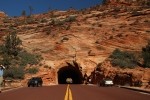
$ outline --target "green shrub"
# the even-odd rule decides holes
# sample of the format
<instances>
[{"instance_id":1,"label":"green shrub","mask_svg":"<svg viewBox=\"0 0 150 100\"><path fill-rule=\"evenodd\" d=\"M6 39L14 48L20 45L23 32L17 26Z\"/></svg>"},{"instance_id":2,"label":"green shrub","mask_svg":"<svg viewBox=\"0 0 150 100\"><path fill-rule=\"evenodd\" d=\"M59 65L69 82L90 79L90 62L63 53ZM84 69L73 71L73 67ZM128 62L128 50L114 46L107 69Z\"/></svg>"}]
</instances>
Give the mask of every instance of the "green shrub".
<instances>
[{"instance_id":1,"label":"green shrub","mask_svg":"<svg viewBox=\"0 0 150 100\"><path fill-rule=\"evenodd\" d=\"M21 67L22 66L26 66L27 64L34 65L38 64L41 59L42 58L38 55L35 55L27 52L25 51L21 51L23 52L20 52L18 56L19 56L21 61L20 62Z\"/></svg>"},{"instance_id":2,"label":"green shrub","mask_svg":"<svg viewBox=\"0 0 150 100\"><path fill-rule=\"evenodd\" d=\"M146 47L142 49L142 56L144 60L144 67L146 68L150 68L150 41Z\"/></svg>"},{"instance_id":3,"label":"green shrub","mask_svg":"<svg viewBox=\"0 0 150 100\"><path fill-rule=\"evenodd\" d=\"M20 46L22 43L22 42L17 35L17 34L13 29L13 32L8 34L6 37L3 45L1 45L1 52L4 54L6 54L10 56L17 56L20 50Z\"/></svg>"},{"instance_id":4,"label":"green shrub","mask_svg":"<svg viewBox=\"0 0 150 100\"><path fill-rule=\"evenodd\" d=\"M9 56L5 55L5 57L3 54L3 58L4 59L0 60L0 64L1 64L7 67L11 65L11 58Z\"/></svg>"},{"instance_id":5,"label":"green shrub","mask_svg":"<svg viewBox=\"0 0 150 100\"><path fill-rule=\"evenodd\" d=\"M4 65L4 66L8 66L7 67L11 65L12 61L12 60L17 58L18 54L21 50L20 46L22 42L17 35L16 31L11 27L10 26L10 30L13 32L10 33L5 37L4 44L0 45L0 54L2 59L0 59L0 63Z\"/></svg>"},{"instance_id":6,"label":"green shrub","mask_svg":"<svg viewBox=\"0 0 150 100\"><path fill-rule=\"evenodd\" d=\"M55 18L53 18L51 22L52 25L62 25L66 22L64 20L60 20Z\"/></svg>"},{"instance_id":7,"label":"green shrub","mask_svg":"<svg viewBox=\"0 0 150 100\"><path fill-rule=\"evenodd\" d=\"M10 67L10 68L5 70L4 73L4 78L5 78L8 79L6 78L13 79L23 79L25 74L23 68L21 67Z\"/></svg>"},{"instance_id":8,"label":"green shrub","mask_svg":"<svg viewBox=\"0 0 150 100\"><path fill-rule=\"evenodd\" d=\"M55 24L58 25L64 25L65 23L65 21L64 20L60 20Z\"/></svg>"},{"instance_id":9,"label":"green shrub","mask_svg":"<svg viewBox=\"0 0 150 100\"><path fill-rule=\"evenodd\" d=\"M46 23L48 21L45 19L41 19L40 22L42 23Z\"/></svg>"},{"instance_id":10,"label":"green shrub","mask_svg":"<svg viewBox=\"0 0 150 100\"><path fill-rule=\"evenodd\" d=\"M26 21L25 19L26 23L27 24L32 24L36 23L35 19L32 17L27 17Z\"/></svg>"},{"instance_id":11,"label":"green shrub","mask_svg":"<svg viewBox=\"0 0 150 100\"><path fill-rule=\"evenodd\" d=\"M71 15L69 16L64 20L67 22L71 22L76 21L76 16L75 15Z\"/></svg>"},{"instance_id":12,"label":"green shrub","mask_svg":"<svg viewBox=\"0 0 150 100\"><path fill-rule=\"evenodd\" d=\"M116 51L115 49L111 55L110 54L111 62L114 66L118 66L122 68L133 68L137 65L137 61L134 55L133 54L126 51L121 51L118 49L116 49Z\"/></svg>"},{"instance_id":13,"label":"green shrub","mask_svg":"<svg viewBox=\"0 0 150 100\"><path fill-rule=\"evenodd\" d=\"M42 59L40 55L37 55L29 53L21 49L20 46L22 42L19 38L18 36L17 38L17 34L12 28L12 32L6 36L4 43L5 44L0 45L0 64L1 64L7 67L7 70L5 70L4 75L5 78L14 79L23 79L24 77L24 66L26 66L28 64L33 65L38 64L41 59ZM38 72L35 70L37 69L30 69L32 70L28 72L34 73ZM15 66L17 67L14 67Z\"/></svg>"},{"instance_id":14,"label":"green shrub","mask_svg":"<svg viewBox=\"0 0 150 100\"><path fill-rule=\"evenodd\" d=\"M27 71L27 73L31 74L35 74L39 71L38 68L29 68Z\"/></svg>"}]
</instances>

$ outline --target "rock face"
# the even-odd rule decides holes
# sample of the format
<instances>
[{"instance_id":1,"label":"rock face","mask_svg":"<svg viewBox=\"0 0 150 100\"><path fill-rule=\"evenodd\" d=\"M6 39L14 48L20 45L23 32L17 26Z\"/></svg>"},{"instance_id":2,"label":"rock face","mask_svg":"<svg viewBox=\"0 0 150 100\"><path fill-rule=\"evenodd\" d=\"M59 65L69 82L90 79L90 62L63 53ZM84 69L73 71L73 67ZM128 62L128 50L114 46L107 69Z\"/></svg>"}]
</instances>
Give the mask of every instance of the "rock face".
<instances>
[{"instance_id":1,"label":"rock face","mask_svg":"<svg viewBox=\"0 0 150 100\"><path fill-rule=\"evenodd\" d=\"M116 66L112 66L109 60L104 61L102 64L100 64L98 65L96 70L92 73L91 72L92 83L96 84L97 83L101 81L103 79L108 78L113 80L114 82L114 84L119 85L123 85L138 86L142 86L146 88L150 86L149 81L150 83L150 70L149 68L145 69L140 67L136 67L135 69L122 69ZM94 76L96 77L93 77Z\"/></svg>"}]
</instances>

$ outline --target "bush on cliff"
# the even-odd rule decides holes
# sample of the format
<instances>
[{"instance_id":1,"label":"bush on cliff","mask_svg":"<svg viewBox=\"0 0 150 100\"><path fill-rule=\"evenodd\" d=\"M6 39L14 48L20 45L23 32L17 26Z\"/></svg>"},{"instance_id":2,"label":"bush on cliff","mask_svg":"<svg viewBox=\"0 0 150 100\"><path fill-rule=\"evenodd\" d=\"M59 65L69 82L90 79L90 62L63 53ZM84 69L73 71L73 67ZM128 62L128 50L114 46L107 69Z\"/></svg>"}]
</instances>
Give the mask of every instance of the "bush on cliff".
<instances>
[{"instance_id":1,"label":"bush on cliff","mask_svg":"<svg viewBox=\"0 0 150 100\"><path fill-rule=\"evenodd\" d=\"M142 55L144 62L143 67L148 68L150 68L150 41L146 47L142 49Z\"/></svg>"},{"instance_id":2,"label":"bush on cliff","mask_svg":"<svg viewBox=\"0 0 150 100\"><path fill-rule=\"evenodd\" d=\"M12 67L4 71L4 78L7 79L23 79L25 74L24 71L24 69L20 67Z\"/></svg>"},{"instance_id":3,"label":"bush on cliff","mask_svg":"<svg viewBox=\"0 0 150 100\"><path fill-rule=\"evenodd\" d=\"M118 66L122 68L135 68L133 67L137 66L137 61L135 56L133 56L135 55L126 51L120 51L119 49L115 49L111 55L110 56L112 65L114 66Z\"/></svg>"},{"instance_id":4,"label":"bush on cliff","mask_svg":"<svg viewBox=\"0 0 150 100\"><path fill-rule=\"evenodd\" d=\"M1 46L0 44L0 64L4 65L6 68L4 77L6 78L19 79L23 79L24 77L24 69L27 64L31 65L35 65L39 63L41 59L42 59L40 55L33 54L26 51L21 48L22 41L21 41L17 35L17 32L12 28L9 29L10 33L5 37L4 42Z\"/></svg>"}]
</instances>

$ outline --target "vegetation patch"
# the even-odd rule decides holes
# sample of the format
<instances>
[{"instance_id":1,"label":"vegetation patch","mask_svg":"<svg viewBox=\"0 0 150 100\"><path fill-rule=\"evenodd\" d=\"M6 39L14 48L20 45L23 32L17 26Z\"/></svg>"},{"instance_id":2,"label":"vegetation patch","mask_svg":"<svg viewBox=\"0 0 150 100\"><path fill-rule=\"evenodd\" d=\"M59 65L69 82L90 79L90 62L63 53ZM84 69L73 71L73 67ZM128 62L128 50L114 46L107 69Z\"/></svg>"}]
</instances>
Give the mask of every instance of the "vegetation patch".
<instances>
[{"instance_id":1,"label":"vegetation patch","mask_svg":"<svg viewBox=\"0 0 150 100\"><path fill-rule=\"evenodd\" d=\"M29 68L27 71L27 73L31 74L35 74L40 70L38 68Z\"/></svg>"},{"instance_id":2,"label":"vegetation patch","mask_svg":"<svg viewBox=\"0 0 150 100\"><path fill-rule=\"evenodd\" d=\"M25 70L21 67L10 67L10 68L4 71L4 78L7 79L23 79L25 74L24 71Z\"/></svg>"},{"instance_id":3,"label":"vegetation patch","mask_svg":"<svg viewBox=\"0 0 150 100\"><path fill-rule=\"evenodd\" d=\"M137 66L137 61L135 56L133 56L135 55L126 51L120 51L119 49L115 49L117 50L114 50L112 54L110 56L112 65L114 66L118 66L122 68L135 68L133 67Z\"/></svg>"},{"instance_id":4,"label":"vegetation patch","mask_svg":"<svg viewBox=\"0 0 150 100\"><path fill-rule=\"evenodd\" d=\"M64 20L60 20L60 19L53 18L51 22L52 25L60 26L64 24L66 22Z\"/></svg>"},{"instance_id":5,"label":"vegetation patch","mask_svg":"<svg viewBox=\"0 0 150 100\"><path fill-rule=\"evenodd\" d=\"M147 46L142 49L142 55L144 62L143 67L148 68L150 68L150 41Z\"/></svg>"},{"instance_id":6,"label":"vegetation patch","mask_svg":"<svg viewBox=\"0 0 150 100\"><path fill-rule=\"evenodd\" d=\"M76 16L75 15L71 15L69 16L64 20L67 22L71 22L76 21Z\"/></svg>"},{"instance_id":7,"label":"vegetation patch","mask_svg":"<svg viewBox=\"0 0 150 100\"><path fill-rule=\"evenodd\" d=\"M31 65L35 65L39 63L42 58L40 55L30 53L24 50L21 47L22 42L17 35L17 32L16 31L12 29L10 33L5 37L4 42L1 46L0 44L0 64L4 65L6 68L4 77L6 78L19 79L23 79L24 77L24 69L27 64ZM30 69L32 70L28 72L35 73L38 71L36 69Z\"/></svg>"},{"instance_id":8,"label":"vegetation patch","mask_svg":"<svg viewBox=\"0 0 150 100\"><path fill-rule=\"evenodd\" d=\"M41 56L39 55L29 53L25 51L21 51L23 52L20 52L18 56L19 56L20 60L20 66L26 66L27 64L34 65L38 64L41 59Z\"/></svg>"}]
</instances>

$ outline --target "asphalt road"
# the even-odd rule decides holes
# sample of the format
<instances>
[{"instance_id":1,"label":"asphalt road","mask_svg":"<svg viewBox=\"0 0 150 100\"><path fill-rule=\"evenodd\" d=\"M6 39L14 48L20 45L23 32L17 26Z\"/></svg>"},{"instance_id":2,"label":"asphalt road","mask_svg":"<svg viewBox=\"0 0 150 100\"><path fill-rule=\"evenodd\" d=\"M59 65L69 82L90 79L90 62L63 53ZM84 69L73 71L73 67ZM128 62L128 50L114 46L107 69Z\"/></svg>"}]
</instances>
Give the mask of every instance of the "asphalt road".
<instances>
[{"instance_id":1,"label":"asphalt road","mask_svg":"<svg viewBox=\"0 0 150 100\"><path fill-rule=\"evenodd\" d=\"M143 94L136 91L129 90L121 88L113 87L98 87L94 86L78 85L70 85L69 88L70 88L70 92L69 93L71 92L72 99L69 100L150 100L150 95L148 94ZM55 85L57 86L41 87L33 87L29 88L27 87L13 90L1 93L0 94L0 100L64 100L67 91L67 85Z\"/></svg>"}]
</instances>

